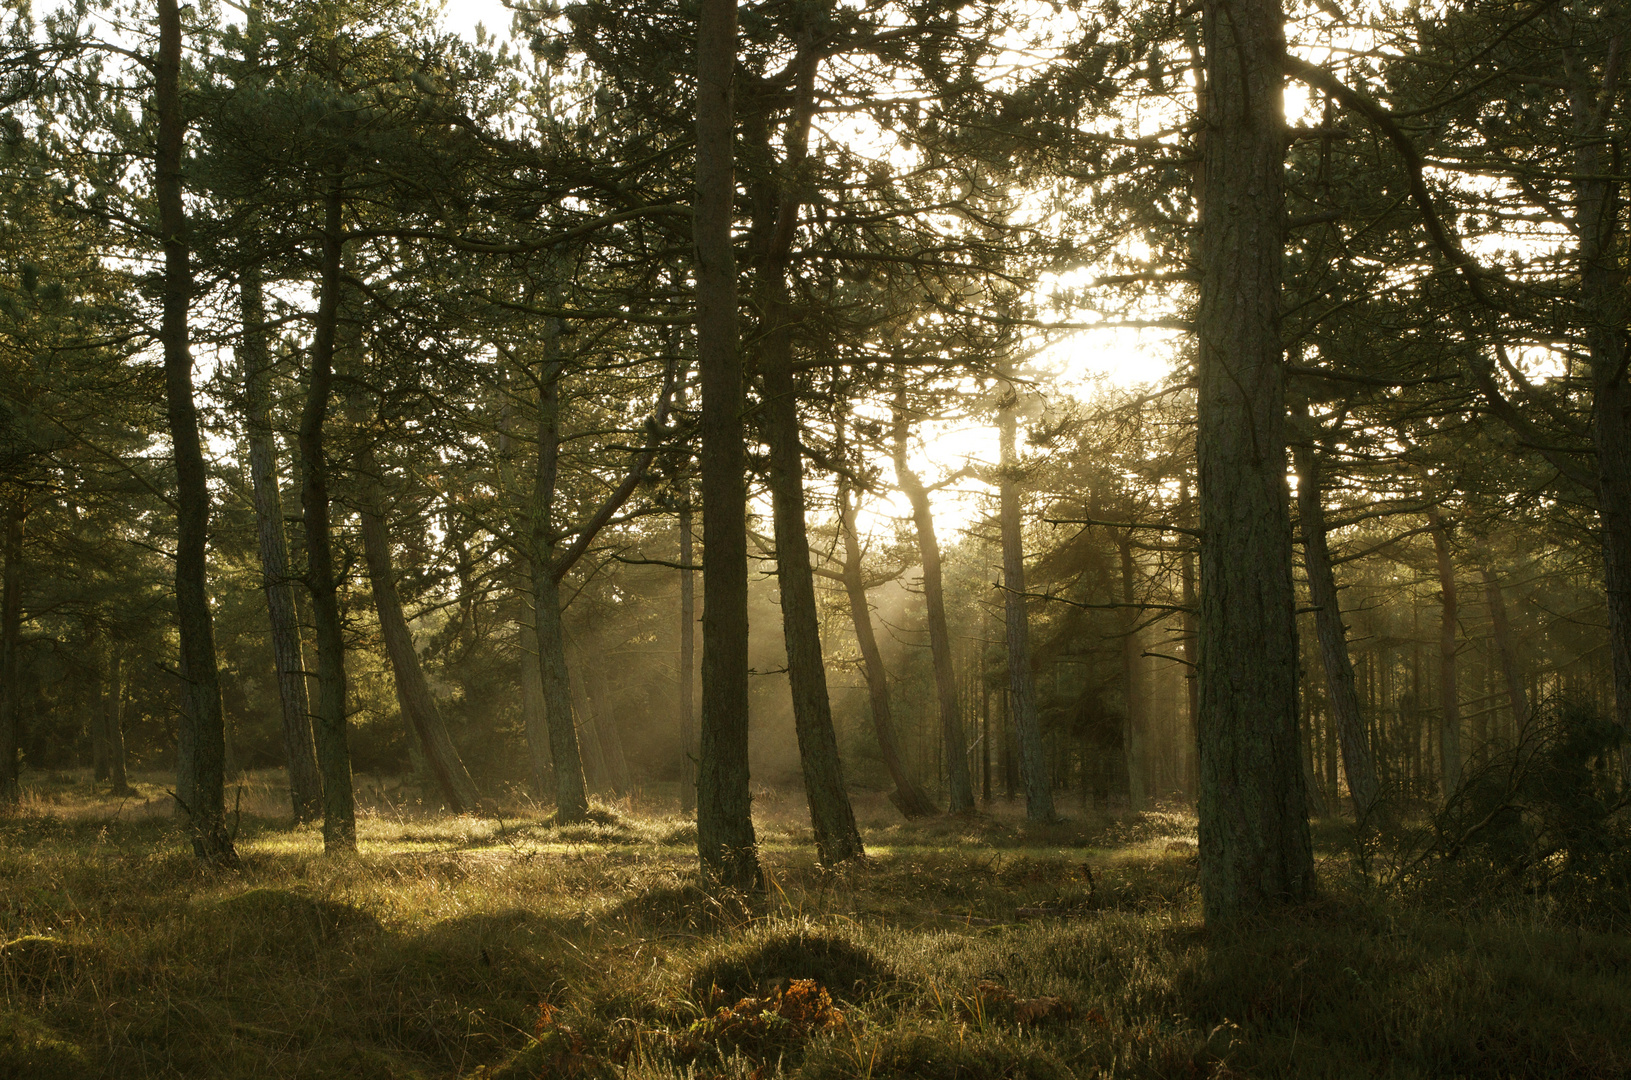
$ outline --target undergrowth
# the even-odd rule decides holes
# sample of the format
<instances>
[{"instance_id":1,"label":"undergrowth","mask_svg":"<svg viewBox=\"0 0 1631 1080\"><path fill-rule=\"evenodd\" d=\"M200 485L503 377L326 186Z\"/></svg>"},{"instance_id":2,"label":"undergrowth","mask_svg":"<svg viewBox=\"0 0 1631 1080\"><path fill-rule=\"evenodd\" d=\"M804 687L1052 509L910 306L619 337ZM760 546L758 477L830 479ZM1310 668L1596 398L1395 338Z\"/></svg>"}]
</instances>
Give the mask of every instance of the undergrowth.
<instances>
[{"instance_id":1,"label":"undergrowth","mask_svg":"<svg viewBox=\"0 0 1631 1080\"><path fill-rule=\"evenodd\" d=\"M719 895L698 887L685 821L628 808L600 807L588 826L562 826L525 812L487 818L363 816L358 858L324 859L317 831L245 814L235 870L199 866L169 818L57 813L40 806L0 824L0 1077L445 1078L928 1078L1522 1077L1617 1078L1631 1074L1631 938L1560 921L1557 905L1510 903L1474 911L1365 886L1335 830L1322 830L1321 901L1220 935L1199 926L1192 819L1176 811L1117 820L1095 818L1028 833L1009 812L901 826L861 808L872 856L865 864L831 872L815 866L796 819L763 821L768 886L764 896Z\"/></svg>"}]
</instances>

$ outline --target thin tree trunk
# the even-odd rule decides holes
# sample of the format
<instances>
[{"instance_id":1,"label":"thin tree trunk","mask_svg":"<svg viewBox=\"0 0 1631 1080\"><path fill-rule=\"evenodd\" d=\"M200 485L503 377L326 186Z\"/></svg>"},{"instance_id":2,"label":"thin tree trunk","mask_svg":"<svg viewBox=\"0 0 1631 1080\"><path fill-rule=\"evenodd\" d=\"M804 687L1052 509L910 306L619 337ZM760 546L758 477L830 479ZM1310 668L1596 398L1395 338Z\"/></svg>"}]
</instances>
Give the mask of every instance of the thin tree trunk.
<instances>
[{"instance_id":1,"label":"thin tree trunk","mask_svg":"<svg viewBox=\"0 0 1631 1080\"><path fill-rule=\"evenodd\" d=\"M955 668L945 606L941 560L928 493L920 478L907 465L907 422L903 384L897 391L893 420L893 453L898 485L912 506L915 531L923 567L923 585L930 644L935 673L942 749L945 759L950 814L968 814L976 810L968 762L966 740L957 697Z\"/></svg>"},{"instance_id":2,"label":"thin tree trunk","mask_svg":"<svg viewBox=\"0 0 1631 1080\"><path fill-rule=\"evenodd\" d=\"M536 441L537 460L532 503L530 545L535 632L550 757L553 763L557 823L565 824L586 821L588 801L579 743L573 716L559 584L555 571L556 543L554 515L555 488L558 476L560 439L560 379L563 366L557 361L548 361L540 376ZM536 768L543 755L535 744L531 755Z\"/></svg>"},{"instance_id":3,"label":"thin tree trunk","mask_svg":"<svg viewBox=\"0 0 1631 1080\"><path fill-rule=\"evenodd\" d=\"M122 657L115 648L110 657L104 707L103 724L108 746L110 793L117 796L128 796L135 793L128 783L126 749L122 726L123 685L122 676Z\"/></svg>"},{"instance_id":4,"label":"thin tree trunk","mask_svg":"<svg viewBox=\"0 0 1631 1080\"><path fill-rule=\"evenodd\" d=\"M317 756L322 776L324 849L328 854L356 851L354 798L348 744L343 629L332 547L328 467L323 430L330 404L341 284L343 194L340 179L334 178L325 200L325 222L322 236L321 291L310 361L307 391L298 434L302 480L301 497L308 562L306 578L315 624L318 695L314 726Z\"/></svg>"},{"instance_id":5,"label":"thin tree trunk","mask_svg":"<svg viewBox=\"0 0 1631 1080\"><path fill-rule=\"evenodd\" d=\"M388 530L380 514L380 499L373 481L365 481L370 488L370 504L360 512L360 526L374 603L393 676L399 706L423 752L430 772L449 807L455 813L476 811L479 804L478 792L454 745L422 669L395 582Z\"/></svg>"},{"instance_id":6,"label":"thin tree trunk","mask_svg":"<svg viewBox=\"0 0 1631 1080\"><path fill-rule=\"evenodd\" d=\"M1529 705L1512 637L1502 590L1493 568L1487 564L1481 568L1488 605L1491 611L1493 635L1501 666L1513 719L1513 737L1517 738L1527 725L1529 718Z\"/></svg>"},{"instance_id":7,"label":"thin tree trunk","mask_svg":"<svg viewBox=\"0 0 1631 1080\"><path fill-rule=\"evenodd\" d=\"M249 267L240 274L240 301L243 333L240 343L244 382L244 410L253 498L257 523L263 587L267 601L274 663L282 710L283 738L295 822L315 821L321 813L321 776L317 765L297 612L289 572L289 563L270 406L271 364L267 346L263 289L259 267Z\"/></svg>"},{"instance_id":8,"label":"thin tree trunk","mask_svg":"<svg viewBox=\"0 0 1631 1080\"><path fill-rule=\"evenodd\" d=\"M1280 333L1281 273L1285 232L1284 165L1286 134L1282 111L1283 15L1279 0L1203 0L1206 75L1199 184L1197 460L1201 535L1200 629L1200 880L1206 923L1226 924L1278 904L1310 899L1315 883L1297 734L1295 599L1286 483L1284 356Z\"/></svg>"},{"instance_id":9,"label":"thin tree trunk","mask_svg":"<svg viewBox=\"0 0 1631 1080\"><path fill-rule=\"evenodd\" d=\"M19 724L21 700L19 650L22 615L22 579L24 564L24 537L27 508L16 494L5 505L3 534L0 534L0 555L4 561L0 587L0 807L14 807L20 802L20 731Z\"/></svg>"},{"instance_id":10,"label":"thin tree trunk","mask_svg":"<svg viewBox=\"0 0 1631 1080\"><path fill-rule=\"evenodd\" d=\"M1140 613L1138 608L1130 606L1136 603L1136 566L1132 551L1130 535L1123 534L1118 543L1122 582L1123 622L1121 640L1122 671L1125 689L1125 707L1123 745L1129 780L1129 810L1136 813L1147 809L1148 787L1147 735L1143 679L1142 647L1139 630Z\"/></svg>"},{"instance_id":11,"label":"thin tree trunk","mask_svg":"<svg viewBox=\"0 0 1631 1080\"><path fill-rule=\"evenodd\" d=\"M176 0L158 0L159 51L155 68L154 98L158 121L155 180L165 263L160 337L163 349L166 402L176 476L177 523L175 584L180 646L190 708L183 711L183 723L190 727L190 775L177 784L188 792L188 813L195 852L201 858L226 864L237 861L232 838L226 828L224 805L224 725L207 582L207 549L210 497L193 390L188 321L192 282L183 195L182 162L185 132L180 89L182 42L180 15Z\"/></svg>"},{"instance_id":12,"label":"thin tree trunk","mask_svg":"<svg viewBox=\"0 0 1631 1080\"><path fill-rule=\"evenodd\" d=\"M612 700L612 693L605 672L605 659L603 654L599 662L590 662L584 650L579 647L577 651L583 687L605 771L605 776L614 794L620 798L627 795L632 789L632 780Z\"/></svg>"},{"instance_id":13,"label":"thin tree trunk","mask_svg":"<svg viewBox=\"0 0 1631 1080\"><path fill-rule=\"evenodd\" d=\"M1440 586L1441 613L1440 634L1440 695L1443 798L1448 801L1460 786L1463 766L1461 742L1457 661L1457 590L1448 533L1435 506L1428 511L1431 535L1434 543Z\"/></svg>"},{"instance_id":14,"label":"thin tree trunk","mask_svg":"<svg viewBox=\"0 0 1631 1080\"><path fill-rule=\"evenodd\" d=\"M1025 790L1027 821L1046 824L1056 819L1051 780L1040 731L1031 661L1019 485L1017 475L1015 389L1010 382L998 416L1000 451L999 505L1009 697L1013 729L1017 745L1019 776Z\"/></svg>"},{"instance_id":15,"label":"thin tree trunk","mask_svg":"<svg viewBox=\"0 0 1631 1080\"><path fill-rule=\"evenodd\" d=\"M907 819L935 816L939 811L932 800L911 777L900 751L899 737L893 720L888 678L872 623L863 572L863 563L849 486L841 479L839 493L839 511L845 554L843 581L869 692L870 711L883 762L895 786L892 801Z\"/></svg>"},{"instance_id":16,"label":"thin tree trunk","mask_svg":"<svg viewBox=\"0 0 1631 1080\"><path fill-rule=\"evenodd\" d=\"M95 655L91 689L91 711L89 727L92 742L93 788L95 783L109 778L109 758L105 724L105 711L102 706L103 688L103 659L99 649Z\"/></svg>"},{"instance_id":17,"label":"thin tree trunk","mask_svg":"<svg viewBox=\"0 0 1631 1080\"><path fill-rule=\"evenodd\" d=\"M687 480L687 491L679 511L680 600L679 652L680 744L681 748L679 801L682 815L694 816L696 807L696 781L694 688L695 642L695 607L693 566L693 513Z\"/></svg>"},{"instance_id":18,"label":"thin tree trunk","mask_svg":"<svg viewBox=\"0 0 1631 1080\"><path fill-rule=\"evenodd\" d=\"M1322 494L1322 472L1317 450L1300 442L1292 448L1298 482L1298 506L1311 606L1315 608L1315 622L1330 711L1336 730L1357 822L1366 822L1373 810L1378 792L1375 770L1362 718L1328 542Z\"/></svg>"},{"instance_id":19,"label":"thin tree trunk","mask_svg":"<svg viewBox=\"0 0 1631 1080\"><path fill-rule=\"evenodd\" d=\"M742 416L745 398L737 329L736 269L731 234L734 189L734 116L733 79L737 48L737 0L701 0L698 10L696 191L693 228L696 258L697 340L701 387L700 458L705 550L702 697L698 794L698 853L705 874L717 884L754 891L763 887L751 810L748 751L749 692L745 434Z\"/></svg>"}]
</instances>

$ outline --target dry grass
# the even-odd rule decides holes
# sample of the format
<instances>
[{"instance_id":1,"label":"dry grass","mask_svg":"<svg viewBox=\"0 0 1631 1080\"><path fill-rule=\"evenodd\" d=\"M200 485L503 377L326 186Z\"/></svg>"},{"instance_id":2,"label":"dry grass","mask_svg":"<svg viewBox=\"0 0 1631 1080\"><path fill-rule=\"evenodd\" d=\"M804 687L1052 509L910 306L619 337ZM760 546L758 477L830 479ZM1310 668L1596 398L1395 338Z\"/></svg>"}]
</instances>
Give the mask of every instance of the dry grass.
<instances>
[{"instance_id":1,"label":"dry grass","mask_svg":"<svg viewBox=\"0 0 1631 1080\"><path fill-rule=\"evenodd\" d=\"M912 1077L978 1080L1030 1077L1622 1077L1631 1074L1631 940L1550 925L1538 907L1469 916L1401 908L1359 893L1337 854L1325 863L1326 900L1313 908L1224 937L1198 927L1192 822L1179 812L1069 823L1029 834L1010 814L902 826L870 801L858 807L873 855L866 865L830 873L815 866L795 798L761 798L767 896L713 896L696 886L690 828L654 801L604 810L590 826L554 827L545 814L519 809L482 819L421 814L387 791L366 801L357 859L325 860L316 831L279 825L275 784L246 791L237 871L208 870L190 858L168 809L91 797L81 777L39 785L25 811L0 827L0 1077L534 1078L539 1077Z\"/></svg>"}]
</instances>

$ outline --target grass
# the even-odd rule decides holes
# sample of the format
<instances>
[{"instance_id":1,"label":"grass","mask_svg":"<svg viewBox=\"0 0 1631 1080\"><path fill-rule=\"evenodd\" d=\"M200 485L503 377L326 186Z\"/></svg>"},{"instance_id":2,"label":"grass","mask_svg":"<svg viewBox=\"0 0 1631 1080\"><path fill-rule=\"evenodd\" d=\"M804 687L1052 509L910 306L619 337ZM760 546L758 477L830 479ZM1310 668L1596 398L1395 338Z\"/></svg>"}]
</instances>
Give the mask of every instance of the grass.
<instances>
[{"instance_id":1,"label":"grass","mask_svg":"<svg viewBox=\"0 0 1631 1080\"><path fill-rule=\"evenodd\" d=\"M38 783L24 812L0 824L0 1077L538 1078L935 1078L1518 1077L1621 1078L1631 1074L1631 940L1552 924L1540 906L1426 911L1367 893L1348 870L1340 826L1322 826L1321 902L1223 936L1199 925L1192 820L1177 811L1120 820L1095 817L1028 832L1005 805L980 820L899 824L880 800L859 805L872 857L867 865L830 873L815 866L797 799L766 793L758 801L769 886L765 897L713 896L695 885L691 827L654 805L604 808L589 826L555 827L545 814L518 809L488 818L419 815L384 797L365 799L356 859L324 859L315 829L291 829L270 815L275 790L246 791L236 871L199 866L161 800L93 798L81 776Z\"/></svg>"}]
</instances>

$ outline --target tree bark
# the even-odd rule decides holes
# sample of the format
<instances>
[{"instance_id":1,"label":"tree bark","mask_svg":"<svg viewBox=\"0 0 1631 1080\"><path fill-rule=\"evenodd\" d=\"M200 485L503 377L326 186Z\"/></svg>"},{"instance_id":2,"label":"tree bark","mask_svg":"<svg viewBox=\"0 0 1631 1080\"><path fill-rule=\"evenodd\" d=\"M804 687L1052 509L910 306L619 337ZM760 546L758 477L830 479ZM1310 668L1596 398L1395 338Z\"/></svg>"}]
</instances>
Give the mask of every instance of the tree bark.
<instances>
[{"instance_id":1,"label":"tree bark","mask_svg":"<svg viewBox=\"0 0 1631 1080\"><path fill-rule=\"evenodd\" d=\"M155 182L165 263L160 337L163 354L167 411L176 475L177 530L175 584L180 647L190 708L183 710L183 723L190 728L190 776L177 782L188 794L187 812L196 855L223 864L237 861L232 838L226 827L224 804L225 735L207 580L207 546L210 497L193 390L188 321L192 282L183 193L182 161L185 130L180 91L182 37L177 0L158 0L159 48L155 70L154 97L158 122Z\"/></svg>"},{"instance_id":2,"label":"tree bark","mask_svg":"<svg viewBox=\"0 0 1631 1080\"><path fill-rule=\"evenodd\" d=\"M323 432L331 397L343 251L342 222L343 194L340 178L332 178L325 200L325 221L322 237L320 298L310 359L307 391L298 433L302 482L301 497L308 562L306 581L313 605L319 690L315 718L316 751L322 776L324 849L328 854L356 851L354 798L348 746L343 628L332 547L328 466Z\"/></svg>"},{"instance_id":3,"label":"tree bark","mask_svg":"<svg viewBox=\"0 0 1631 1080\"><path fill-rule=\"evenodd\" d=\"M764 388L764 429L769 448L769 473L778 582L792 706L806 796L819 860L829 866L865 855L844 781L826 680L807 532L798 395L793 369L792 317L785 280L786 261L801 205L796 174L783 179L776 221L759 275L764 324L761 335L761 365ZM806 44L795 59L794 112L783 137L787 147L784 173L795 174L803 166L813 109L817 54Z\"/></svg>"},{"instance_id":4,"label":"tree bark","mask_svg":"<svg viewBox=\"0 0 1631 1080\"><path fill-rule=\"evenodd\" d=\"M912 507L916 537L923 566L923 585L929 636L935 676L943 752L946 761L949 813L966 814L976 811L968 760L968 750L957 698L956 679L949 627L946 617L941 560L928 493L920 478L907 466L907 421L903 386L897 392L893 418L893 453L898 487L906 494Z\"/></svg>"},{"instance_id":5,"label":"tree bark","mask_svg":"<svg viewBox=\"0 0 1631 1080\"><path fill-rule=\"evenodd\" d=\"M1017 474L1017 422L1015 414L1018 393L1010 382L998 414L1000 451L999 506L1010 712L1018 753L1019 775L1025 791L1027 820L1039 824L1055 821L1057 814L1038 720L1034 680L1031 665L1019 484Z\"/></svg>"},{"instance_id":6,"label":"tree bark","mask_svg":"<svg viewBox=\"0 0 1631 1080\"><path fill-rule=\"evenodd\" d=\"M259 267L249 267L240 274L240 299L243 331L240 346L245 390L244 409L253 500L257 523L263 587L267 600L273 656L282 711L283 737L295 822L315 821L321 813L322 786L315 752L298 618L289 573L289 561L277 465L275 437L270 418L271 364L267 346L263 288Z\"/></svg>"},{"instance_id":7,"label":"tree bark","mask_svg":"<svg viewBox=\"0 0 1631 1080\"><path fill-rule=\"evenodd\" d=\"M1200 881L1207 924L1227 924L1277 904L1307 901L1315 885L1297 733L1295 602L1286 480L1284 361L1279 309L1285 225L1283 161L1287 141L1282 112L1283 16L1279 0L1204 0L1203 17L1206 74L1199 183L1197 448L1201 551L1199 639L1200 759Z\"/></svg>"},{"instance_id":8,"label":"tree bark","mask_svg":"<svg viewBox=\"0 0 1631 1080\"><path fill-rule=\"evenodd\" d=\"M423 672L396 586L387 527L381 515L380 496L372 481L365 481L373 489L369 505L360 512L361 532L376 612L393 675L399 706L423 752L428 767L450 809L455 813L474 812L479 806L478 792L456 749Z\"/></svg>"},{"instance_id":9,"label":"tree bark","mask_svg":"<svg viewBox=\"0 0 1631 1080\"><path fill-rule=\"evenodd\" d=\"M1121 652L1125 697L1123 745L1129 780L1129 810L1136 813L1147 809L1149 772L1146 749L1146 723L1142 663L1142 646L1139 634L1140 609L1132 606L1137 603L1136 588L1137 570L1129 534L1124 533L1117 542L1122 578L1122 619Z\"/></svg>"},{"instance_id":10,"label":"tree bark","mask_svg":"<svg viewBox=\"0 0 1631 1080\"><path fill-rule=\"evenodd\" d=\"M19 494L14 493L5 505L3 531L0 535L0 556L5 561L0 575L0 807L16 807L20 801L20 736L19 723L21 699L19 649L23 607L22 603L26 506Z\"/></svg>"},{"instance_id":11,"label":"tree bark","mask_svg":"<svg viewBox=\"0 0 1631 1080\"><path fill-rule=\"evenodd\" d=\"M1440 636L1440 681L1441 742L1443 798L1449 800L1461 785L1463 763L1461 743L1456 640L1458 597L1448 533L1435 506L1428 511L1431 535L1434 543L1440 586L1441 613Z\"/></svg>"},{"instance_id":12,"label":"tree bark","mask_svg":"<svg viewBox=\"0 0 1631 1080\"><path fill-rule=\"evenodd\" d=\"M870 711L882 758L896 789L891 800L907 819L935 816L939 812L932 800L913 780L904 762L893 718L888 678L872 623L863 571L863 564L849 486L841 479L839 493L840 526L845 547L843 581L869 692Z\"/></svg>"},{"instance_id":13,"label":"tree bark","mask_svg":"<svg viewBox=\"0 0 1631 1080\"><path fill-rule=\"evenodd\" d=\"M1292 448L1298 482L1298 505L1310 601L1315 610L1315 622L1331 717L1336 730L1357 822L1366 823L1373 811L1378 793L1375 770L1360 709L1352 661L1348 649L1329 547L1323 503L1321 463L1315 446L1299 443Z\"/></svg>"},{"instance_id":14,"label":"tree bark","mask_svg":"<svg viewBox=\"0 0 1631 1080\"><path fill-rule=\"evenodd\" d=\"M750 890L763 887L751 810L748 751L749 697L746 481L743 373L738 341L736 269L731 234L734 188L734 69L737 51L737 0L701 0L698 11L698 64L695 224L697 343L701 383L700 458L705 550L702 685L698 795L698 850L704 874L720 885Z\"/></svg>"},{"instance_id":15,"label":"tree bark","mask_svg":"<svg viewBox=\"0 0 1631 1080\"><path fill-rule=\"evenodd\" d=\"M693 816L696 808L696 783L694 681L695 651L695 609L693 563L693 513L687 482L687 491L679 511L679 559L682 569L680 575L679 673L680 739L681 752L679 801L682 815Z\"/></svg>"}]
</instances>

